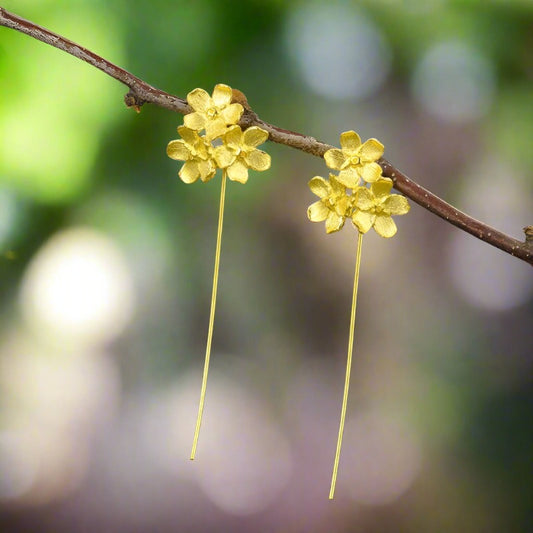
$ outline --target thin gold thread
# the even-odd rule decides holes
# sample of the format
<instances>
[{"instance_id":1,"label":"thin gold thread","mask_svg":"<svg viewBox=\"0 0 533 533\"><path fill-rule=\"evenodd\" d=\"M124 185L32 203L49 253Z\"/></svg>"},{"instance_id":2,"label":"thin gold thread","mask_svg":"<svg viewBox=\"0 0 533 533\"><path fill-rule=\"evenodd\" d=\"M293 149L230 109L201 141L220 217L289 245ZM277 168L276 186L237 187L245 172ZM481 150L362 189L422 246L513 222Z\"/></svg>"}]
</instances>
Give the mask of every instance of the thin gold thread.
<instances>
[{"instance_id":1,"label":"thin gold thread","mask_svg":"<svg viewBox=\"0 0 533 533\"><path fill-rule=\"evenodd\" d=\"M218 280L223 222L226 184L226 171L223 171L222 177L217 235L212 291L211 304L208 332L205 358L200 397L199 406L194 437L190 459L194 460L196 453L205 400L205 396L209 366L215 314Z\"/></svg>"},{"instance_id":2,"label":"thin gold thread","mask_svg":"<svg viewBox=\"0 0 533 533\"><path fill-rule=\"evenodd\" d=\"M352 305L351 312L350 327L345 382L337 444L329 497L329 499L333 499L335 491L339 461L343 435L349 388L352 359L354 336L356 309L358 285L360 268L362 243L363 234L359 232L358 239L357 250L353 289Z\"/></svg>"}]
</instances>

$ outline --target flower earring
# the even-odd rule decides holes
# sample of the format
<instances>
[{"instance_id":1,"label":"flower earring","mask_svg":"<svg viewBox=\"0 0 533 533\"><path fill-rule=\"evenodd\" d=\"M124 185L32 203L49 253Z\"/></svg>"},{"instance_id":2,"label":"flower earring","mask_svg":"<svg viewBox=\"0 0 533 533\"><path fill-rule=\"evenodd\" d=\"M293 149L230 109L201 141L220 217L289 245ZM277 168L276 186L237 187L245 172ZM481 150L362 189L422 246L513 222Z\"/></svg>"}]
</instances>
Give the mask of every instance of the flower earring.
<instances>
[{"instance_id":1,"label":"flower earring","mask_svg":"<svg viewBox=\"0 0 533 533\"><path fill-rule=\"evenodd\" d=\"M384 147L377 139L370 139L362 144L359 135L353 131L348 131L341 134L340 139L341 149L330 149L323 155L328 168L338 171L338 175L330 173L329 181L319 176L312 178L309 183L310 190L321 199L308 207L308 218L315 223L325 221L326 233L332 233L338 231L344 226L345 220L349 218L358 231L358 237L353 288L346 371L338 437L329 496L329 500L334 497L346 412L352 362L357 296L360 268L363 235L373 227L380 236L390 238L396 234L397 228L391 216L406 214L410 208L407 199L401 195L391 194L392 180L383 177L381 168L377 162L383 155Z\"/></svg>"},{"instance_id":2,"label":"flower earring","mask_svg":"<svg viewBox=\"0 0 533 533\"><path fill-rule=\"evenodd\" d=\"M167 153L170 158L184 162L178 174L185 183L193 183L199 179L203 182L207 182L215 176L217 169L222 169L222 175L216 248L209 322L204 366L198 412L190 460L195 458L204 407L214 325L220 259L226 185L226 178L242 183L248 181L248 170L264 171L270 168L271 160L269 154L255 148L267 140L268 132L258 127L251 127L243 132L238 123L244 110L241 104L234 101L234 91L227 85L217 84L211 96L201 88L194 89L187 96L187 101L194 111L184 116L184 125L177 128L181 139L170 141L167 147Z\"/></svg>"}]
</instances>

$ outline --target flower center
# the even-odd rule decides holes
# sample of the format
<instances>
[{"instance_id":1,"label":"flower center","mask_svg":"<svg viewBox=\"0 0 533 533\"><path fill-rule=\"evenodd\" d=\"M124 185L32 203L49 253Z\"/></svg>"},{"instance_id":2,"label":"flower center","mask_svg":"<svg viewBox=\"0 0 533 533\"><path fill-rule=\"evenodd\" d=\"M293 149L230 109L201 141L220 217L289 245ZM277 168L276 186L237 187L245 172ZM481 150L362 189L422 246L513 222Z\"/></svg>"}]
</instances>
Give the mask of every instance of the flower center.
<instances>
[{"instance_id":1,"label":"flower center","mask_svg":"<svg viewBox=\"0 0 533 533\"><path fill-rule=\"evenodd\" d=\"M349 160L351 166L356 166L360 164L360 157L358 156L351 156Z\"/></svg>"},{"instance_id":2,"label":"flower center","mask_svg":"<svg viewBox=\"0 0 533 533\"><path fill-rule=\"evenodd\" d=\"M212 118L216 117L217 113L217 111L216 107L210 107L206 112L207 117Z\"/></svg>"}]
</instances>

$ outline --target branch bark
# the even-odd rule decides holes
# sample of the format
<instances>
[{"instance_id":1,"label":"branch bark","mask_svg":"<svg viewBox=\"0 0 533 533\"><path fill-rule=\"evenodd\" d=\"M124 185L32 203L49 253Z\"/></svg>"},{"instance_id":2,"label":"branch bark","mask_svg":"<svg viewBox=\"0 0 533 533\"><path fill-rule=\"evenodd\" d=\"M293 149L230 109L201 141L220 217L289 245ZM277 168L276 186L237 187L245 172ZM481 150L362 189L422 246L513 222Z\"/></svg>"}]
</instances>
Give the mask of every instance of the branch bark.
<instances>
[{"instance_id":1,"label":"branch bark","mask_svg":"<svg viewBox=\"0 0 533 533\"><path fill-rule=\"evenodd\" d=\"M16 30L68 53L86 62L127 86L129 90L125 97L125 102L128 107L133 107L138 110L144 103L151 103L181 114L192 112L186 100L155 88L127 71L72 41L36 24L7 11L0 7L0 25ZM493 246L528 263L533 266L533 242L529 239L519 241L465 214L413 181L388 161L383 158L378 161L383 170L383 175L392 179L396 189L422 207L464 231ZM277 127L260 119L249 107L246 107L240 123L243 128L257 125L269 132L269 140L321 157L329 149L333 147L312 137Z\"/></svg>"}]
</instances>

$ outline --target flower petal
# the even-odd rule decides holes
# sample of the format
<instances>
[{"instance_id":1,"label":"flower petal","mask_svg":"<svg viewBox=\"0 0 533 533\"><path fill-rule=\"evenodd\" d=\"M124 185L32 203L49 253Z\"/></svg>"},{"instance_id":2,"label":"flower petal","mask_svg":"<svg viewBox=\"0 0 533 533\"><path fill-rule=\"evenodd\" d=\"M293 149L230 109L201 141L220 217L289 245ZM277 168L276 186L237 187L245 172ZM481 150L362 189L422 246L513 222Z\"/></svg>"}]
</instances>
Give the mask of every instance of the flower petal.
<instances>
[{"instance_id":1,"label":"flower petal","mask_svg":"<svg viewBox=\"0 0 533 533\"><path fill-rule=\"evenodd\" d=\"M184 116L184 125L188 128L194 130L199 131L205 128L206 122L205 115L197 112L193 112Z\"/></svg>"},{"instance_id":2,"label":"flower petal","mask_svg":"<svg viewBox=\"0 0 533 533\"><path fill-rule=\"evenodd\" d=\"M396 234L397 230L396 224L390 216L382 215L377 215L374 224L374 228L377 233L381 236L386 238L390 238Z\"/></svg>"},{"instance_id":3,"label":"flower petal","mask_svg":"<svg viewBox=\"0 0 533 533\"><path fill-rule=\"evenodd\" d=\"M178 133L181 137L187 144L194 145L199 139L197 131L189 128L183 125L182 125L177 128Z\"/></svg>"},{"instance_id":4,"label":"flower petal","mask_svg":"<svg viewBox=\"0 0 533 533\"><path fill-rule=\"evenodd\" d=\"M224 108L220 113L220 117L224 120L225 124L230 125L236 124L240 119L244 109L241 104L237 103L233 103Z\"/></svg>"},{"instance_id":5,"label":"flower petal","mask_svg":"<svg viewBox=\"0 0 533 533\"><path fill-rule=\"evenodd\" d=\"M351 197L346 195L342 195L344 196L339 196L336 200L334 204L334 209L336 213L344 217L346 216L350 216L352 208Z\"/></svg>"},{"instance_id":6,"label":"flower petal","mask_svg":"<svg viewBox=\"0 0 533 533\"><path fill-rule=\"evenodd\" d=\"M224 107L230 104L233 96L232 89L228 85L224 84L217 84L214 89L212 98L216 106L220 108Z\"/></svg>"},{"instance_id":7,"label":"flower petal","mask_svg":"<svg viewBox=\"0 0 533 533\"><path fill-rule=\"evenodd\" d=\"M310 221L315 222L321 222L325 220L329 215L330 211L323 202L319 200L308 207L307 214Z\"/></svg>"},{"instance_id":8,"label":"flower petal","mask_svg":"<svg viewBox=\"0 0 533 533\"><path fill-rule=\"evenodd\" d=\"M375 204L373 195L371 191L365 187L359 187L356 192L354 205L360 210L369 211L373 208Z\"/></svg>"},{"instance_id":9,"label":"flower petal","mask_svg":"<svg viewBox=\"0 0 533 533\"><path fill-rule=\"evenodd\" d=\"M213 155L217 164L218 168L226 168L230 166L234 162L236 157L233 151L231 151L227 146L223 145L215 148Z\"/></svg>"},{"instance_id":10,"label":"flower petal","mask_svg":"<svg viewBox=\"0 0 533 533\"><path fill-rule=\"evenodd\" d=\"M384 150L384 145L375 138L368 139L361 147L360 150L361 157L367 161L376 161L383 156Z\"/></svg>"},{"instance_id":11,"label":"flower petal","mask_svg":"<svg viewBox=\"0 0 533 533\"><path fill-rule=\"evenodd\" d=\"M366 233L372 226L376 217L376 215L367 211L358 210L353 214L351 218L353 223L362 234Z\"/></svg>"},{"instance_id":12,"label":"flower petal","mask_svg":"<svg viewBox=\"0 0 533 533\"><path fill-rule=\"evenodd\" d=\"M343 184L339 182L336 175L330 173L329 176L330 180L331 194L336 197L341 196L346 196L346 188Z\"/></svg>"},{"instance_id":13,"label":"flower petal","mask_svg":"<svg viewBox=\"0 0 533 533\"><path fill-rule=\"evenodd\" d=\"M331 191L331 187L329 183L323 178L319 176L315 176L310 180L308 184L311 190L314 194L320 198L326 198Z\"/></svg>"},{"instance_id":14,"label":"flower petal","mask_svg":"<svg viewBox=\"0 0 533 533\"><path fill-rule=\"evenodd\" d=\"M361 171L361 176L366 182L371 183L375 182L382 177L382 170L380 166L376 163L369 163L364 165Z\"/></svg>"},{"instance_id":15,"label":"flower petal","mask_svg":"<svg viewBox=\"0 0 533 533\"><path fill-rule=\"evenodd\" d=\"M244 145L255 147L263 143L267 140L269 135L267 131L255 126L253 126L244 131Z\"/></svg>"},{"instance_id":16,"label":"flower petal","mask_svg":"<svg viewBox=\"0 0 533 533\"><path fill-rule=\"evenodd\" d=\"M391 188L393 183L391 179L383 178L371 184L371 190L377 200L385 201L386 197L390 195Z\"/></svg>"},{"instance_id":17,"label":"flower petal","mask_svg":"<svg viewBox=\"0 0 533 533\"><path fill-rule=\"evenodd\" d=\"M225 121L222 118L218 117L213 120L207 121L205 128L206 132L205 134L205 138L210 141L224 135L227 129Z\"/></svg>"},{"instance_id":18,"label":"flower petal","mask_svg":"<svg viewBox=\"0 0 533 533\"><path fill-rule=\"evenodd\" d=\"M200 88L196 88L187 95L187 101L190 106L197 112L204 113L208 108L212 106L212 100L208 93L204 90Z\"/></svg>"},{"instance_id":19,"label":"flower petal","mask_svg":"<svg viewBox=\"0 0 533 533\"><path fill-rule=\"evenodd\" d=\"M227 145L234 145L237 147L241 147L243 144L243 133L241 127L237 125L235 125L228 128L225 132L223 142Z\"/></svg>"},{"instance_id":20,"label":"flower petal","mask_svg":"<svg viewBox=\"0 0 533 533\"><path fill-rule=\"evenodd\" d=\"M191 152L184 141L180 139L180 140L171 140L167 146L167 156L175 160L185 161L191 158Z\"/></svg>"},{"instance_id":21,"label":"flower petal","mask_svg":"<svg viewBox=\"0 0 533 533\"><path fill-rule=\"evenodd\" d=\"M340 143L343 150L349 152L353 152L360 148L361 144L361 140L359 135L355 131L352 130L344 132L340 135Z\"/></svg>"},{"instance_id":22,"label":"flower petal","mask_svg":"<svg viewBox=\"0 0 533 533\"><path fill-rule=\"evenodd\" d=\"M238 160L237 159L234 163L227 168L227 174L230 180L235 181L242 183L246 183L248 179L248 169L245 164Z\"/></svg>"},{"instance_id":23,"label":"flower petal","mask_svg":"<svg viewBox=\"0 0 533 533\"><path fill-rule=\"evenodd\" d=\"M338 231L343 227L344 223L344 217L340 216L336 213L332 211L330 211L326 220L325 224L326 232L329 234Z\"/></svg>"},{"instance_id":24,"label":"flower petal","mask_svg":"<svg viewBox=\"0 0 533 533\"><path fill-rule=\"evenodd\" d=\"M324 155L324 159L328 167L335 170L340 170L342 166L346 160L345 154L340 150L335 148L327 151Z\"/></svg>"},{"instance_id":25,"label":"flower petal","mask_svg":"<svg viewBox=\"0 0 533 533\"><path fill-rule=\"evenodd\" d=\"M200 160L198 163L198 169L200 174L200 178L203 182L207 182L214 176L216 172L216 168L213 164L211 160L205 161Z\"/></svg>"},{"instance_id":26,"label":"flower petal","mask_svg":"<svg viewBox=\"0 0 533 533\"><path fill-rule=\"evenodd\" d=\"M183 182L188 184L192 183L196 181L200 175L197 162L193 160L194 161L186 161L178 173Z\"/></svg>"},{"instance_id":27,"label":"flower petal","mask_svg":"<svg viewBox=\"0 0 533 533\"><path fill-rule=\"evenodd\" d=\"M410 209L410 205L408 201L404 196L393 194L388 197L383 203L383 207L387 210L386 211L392 215L402 215L408 213Z\"/></svg>"},{"instance_id":28,"label":"flower petal","mask_svg":"<svg viewBox=\"0 0 533 533\"><path fill-rule=\"evenodd\" d=\"M359 184L360 179L356 171L352 168L348 168L347 170L341 171L337 177L337 181L346 187L353 189L357 187Z\"/></svg>"},{"instance_id":29,"label":"flower petal","mask_svg":"<svg viewBox=\"0 0 533 533\"><path fill-rule=\"evenodd\" d=\"M257 171L264 171L270 168L271 163L271 159L270 155L260 150L253 150L244 157L246 163L250 169Z\"/></svg>"}]
</instances>

